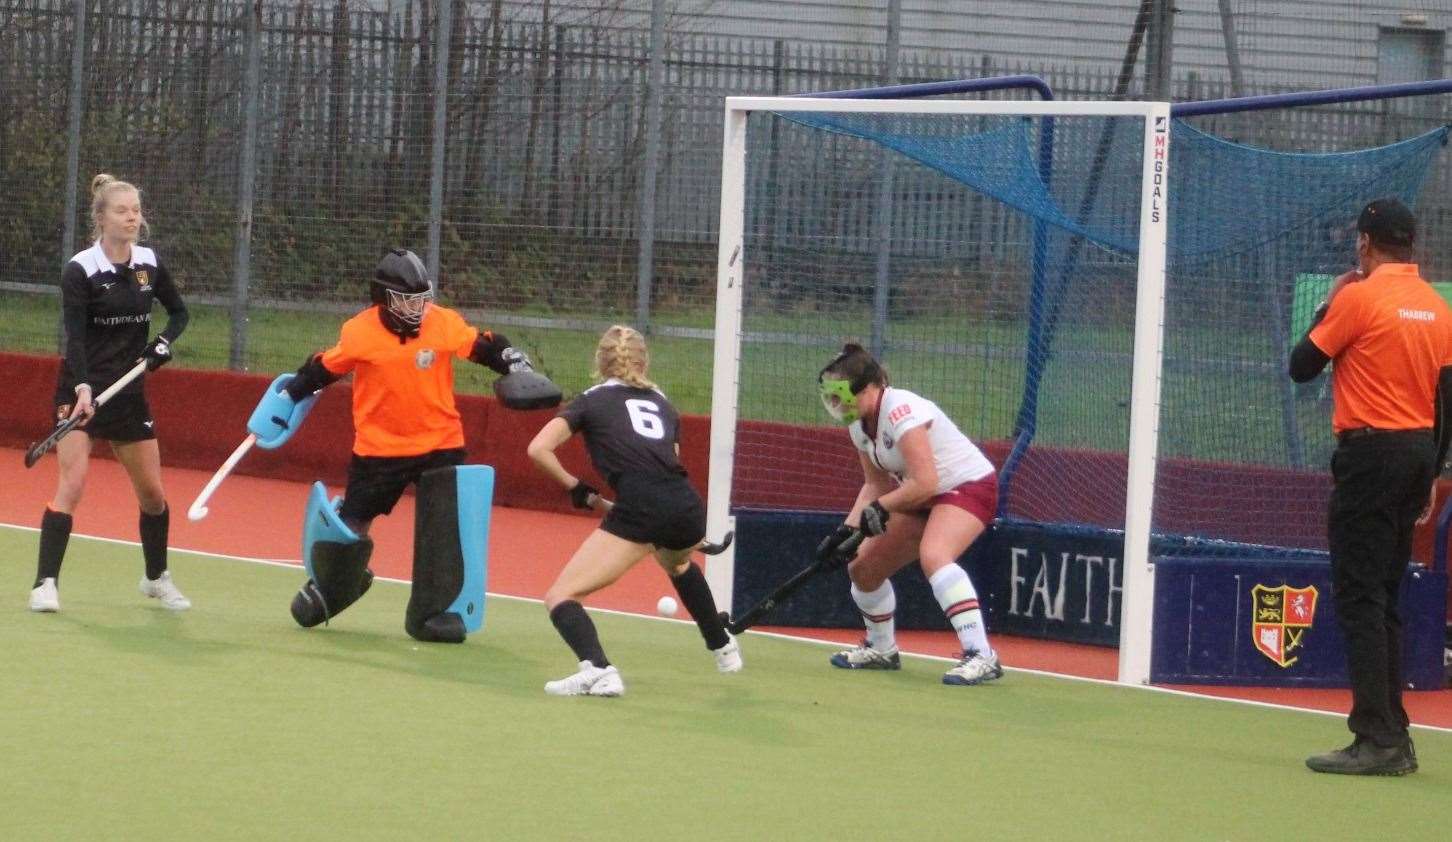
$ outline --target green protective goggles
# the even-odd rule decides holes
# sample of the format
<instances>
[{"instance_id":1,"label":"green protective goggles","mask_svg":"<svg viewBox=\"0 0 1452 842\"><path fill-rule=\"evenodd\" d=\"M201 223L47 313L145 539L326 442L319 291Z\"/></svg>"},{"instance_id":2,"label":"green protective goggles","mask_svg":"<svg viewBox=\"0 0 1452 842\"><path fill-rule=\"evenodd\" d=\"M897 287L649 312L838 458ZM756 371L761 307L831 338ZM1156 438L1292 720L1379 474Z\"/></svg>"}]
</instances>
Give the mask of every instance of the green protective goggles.
<instances>
[{"instance_id":1,"label":"green protective goggles","mask_svg":"<svg viewBox=\"0 0 1452 842\"><path fill-rule=\"evenodd\" d=\"M819 382L820 395L826 411L840 424L849 425L858 420L860 416L857 397L851 389L851 381L843 379L821 378Z\"/></svg>"}]
</instances>

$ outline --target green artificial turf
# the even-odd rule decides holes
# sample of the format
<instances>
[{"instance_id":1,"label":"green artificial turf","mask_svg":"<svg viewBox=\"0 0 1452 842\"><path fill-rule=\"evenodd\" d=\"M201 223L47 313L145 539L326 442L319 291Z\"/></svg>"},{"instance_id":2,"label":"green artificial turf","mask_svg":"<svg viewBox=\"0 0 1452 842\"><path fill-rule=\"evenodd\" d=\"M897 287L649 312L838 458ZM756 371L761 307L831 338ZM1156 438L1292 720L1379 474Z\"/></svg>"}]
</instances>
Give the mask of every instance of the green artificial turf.
<instances>
[{"instance_id":1,"label":"green artificial turf","mask_svg":"<svg viewBox=\"0 0 1452 842\"><path fill-rule=\"evenodd\" d=\"M949 689L938 682L943 663L909 657L900 673L846 674L829 668L824 646L757 635L744 637L745 673L721 677L690 624L596 613L603 641L628 684L623 699L546 698L541 687L575 666L538 603L491 598L484 631L459 646L414 643L401 629L408 588L384 582L327 629L299 630L286 611L300 571L174 552L172 569L196 608L172 615L135 592L141 564L137 547L73 538L61 582L62 614L31 615L24 602L36 547L35 533L5 528L0 545L11 596L0 602L0 727L5 785L0 788L0 839L1121 839L1444 839L1452 819L1452 733L1416 732L1424 771L1401 780L1318 777L1302 767L1303 756L1346 740L1339 719L1015 673L990 687Z\"/></svg>"}]
</instances>

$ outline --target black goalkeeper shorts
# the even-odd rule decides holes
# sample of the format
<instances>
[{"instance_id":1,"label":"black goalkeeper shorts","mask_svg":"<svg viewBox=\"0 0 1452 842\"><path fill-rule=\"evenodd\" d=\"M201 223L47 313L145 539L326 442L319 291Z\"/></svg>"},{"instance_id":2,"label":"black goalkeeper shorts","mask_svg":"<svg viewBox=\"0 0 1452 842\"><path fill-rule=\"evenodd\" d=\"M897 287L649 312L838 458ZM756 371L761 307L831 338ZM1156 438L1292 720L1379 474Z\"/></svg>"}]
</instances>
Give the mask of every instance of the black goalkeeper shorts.
<instances>
[{"instance_id":1,"label":"black goalkeeper shorts","mask_svg":"<svg viewBox=\"0 0 1452 842\"><path fill-rule=\"evenodd\" d=\"M632 542L650 544L672 550L691 549L704 538L706 530L706 515L704 503L684 477L673 475L624 475L615 486L616 498L614 506L602 521L601 528L608 533Z\"/></svg>"},{"instance_id":2,"label":"black goalkeeper shorts","mask_svg":"<svg viewBox=\"0 0 1452 842\"><path fill-rule=\"evenodd\" d=\"M464 464L466 457L465 448L438 450L416 456L402 457L373 457L353 455L349 467L347 484L339 513L344 520L358 522L370 521L378 516L391 513L409 484L416 484L423 473L433 469Z\"/></svg>"}]
</instances>

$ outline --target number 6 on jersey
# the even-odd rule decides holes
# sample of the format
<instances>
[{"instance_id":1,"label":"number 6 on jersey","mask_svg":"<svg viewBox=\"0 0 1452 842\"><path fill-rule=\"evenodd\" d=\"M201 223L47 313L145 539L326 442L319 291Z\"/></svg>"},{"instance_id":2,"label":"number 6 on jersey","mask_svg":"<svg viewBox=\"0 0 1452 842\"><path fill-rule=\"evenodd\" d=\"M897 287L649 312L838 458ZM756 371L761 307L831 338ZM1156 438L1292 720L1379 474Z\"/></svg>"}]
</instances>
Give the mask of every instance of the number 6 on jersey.
<instances>
[{"instance_id":1,"label":"number 6 on jersey","mask_svg":"<svg viewBox=\"0 0 1452 842\"><path fill-rule=\"evenodd\" d=\"M642 399L630 399L623 401L628 413L632 427L636 433L646 438L658 440L665 437L665 429L659 414L660 410L658 405L653 401Z\"/></svg>"}]
</instances>

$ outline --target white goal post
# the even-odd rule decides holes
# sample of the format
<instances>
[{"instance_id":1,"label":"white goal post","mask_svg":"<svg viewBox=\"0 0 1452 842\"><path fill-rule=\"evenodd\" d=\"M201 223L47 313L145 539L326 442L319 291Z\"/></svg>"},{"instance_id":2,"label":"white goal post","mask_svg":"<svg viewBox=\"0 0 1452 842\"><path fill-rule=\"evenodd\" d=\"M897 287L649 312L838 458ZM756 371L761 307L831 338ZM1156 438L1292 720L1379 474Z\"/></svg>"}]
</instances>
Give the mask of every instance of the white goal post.
<instances>
[{"instance_id":1,"label":"white goal post","mask_svg":"<svg viewBox=\"0 0 1452 842\"><path fill-rule=\"evenodd\" d=\"M1125 683L1149 683L1154 577L1149 548L1158 437L1165 302L1170 105L1162 102L1095 102L938 100L918 99L875 100L778 97L729 97L725 104L711 417L708 534L719 535L735 526L730 509L735 455L742 343L744 271L752 256L745 251L746 150L748 116L754 112L811 112L1049 117L1111 117L1141 120L1143 127L1143 163L1139 210L1139 234L1128 452L1123 591L1118 679ZM706 574L721 609L731 609L737 544L725 553L708 559ZM805 400L814 384L802 384Z\"/></svg>"}]
</instances>

